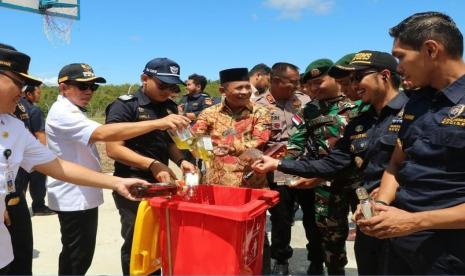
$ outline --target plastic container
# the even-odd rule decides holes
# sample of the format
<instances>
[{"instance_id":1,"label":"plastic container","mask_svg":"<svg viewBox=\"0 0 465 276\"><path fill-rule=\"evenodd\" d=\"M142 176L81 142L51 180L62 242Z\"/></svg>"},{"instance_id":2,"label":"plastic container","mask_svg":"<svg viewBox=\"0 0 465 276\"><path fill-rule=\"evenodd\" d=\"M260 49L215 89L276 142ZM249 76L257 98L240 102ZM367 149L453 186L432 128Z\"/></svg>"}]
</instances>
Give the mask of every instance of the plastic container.
<instances>
[{"instance_id":1,"label":"plastic container","mask_svg":"<svg viewBox=\"0 0 465 276\"><path fill-rule=\"evenodd\" d=\"M152 208L147 200L142 200L139 205L134 230L133 241L131 250L130 269L130 275L147 275L161 268L161 256L159 240L159 232L160 228L159 219L159 214L158 209Z\"/></svg>"},{"instance_id":2,"label":"plastic container","mask_svg":"<svg viewBox=\"0 0 465 276\"><path fill-rule=\"evenodd\" d=\"M195 198L187 201L181 196L174 196L170 199L156 197L150 200L150 205L159 210L160 218L160 234L159 241L161 245L162 257L162 270L164 275L260 275L262 268L262 258L265 227L266 210L277 203L280 195L275 191L268 190L231 187L215 185L199 185Z\"/></svg>"}]
</instances>

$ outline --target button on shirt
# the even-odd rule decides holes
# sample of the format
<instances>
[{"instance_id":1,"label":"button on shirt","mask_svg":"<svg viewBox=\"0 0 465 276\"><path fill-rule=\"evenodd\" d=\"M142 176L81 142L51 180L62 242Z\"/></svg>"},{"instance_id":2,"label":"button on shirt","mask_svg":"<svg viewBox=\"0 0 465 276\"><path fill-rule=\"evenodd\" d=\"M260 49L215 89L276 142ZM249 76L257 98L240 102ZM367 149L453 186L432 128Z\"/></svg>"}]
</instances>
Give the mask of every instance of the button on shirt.
<instances>
[{"instance_id":1,"label":"button on shirt","mask_svg":"<svg viewBox=\"0 0 465 276\"><path fill-rule=\"evenodd\" d=\"M66 98L59 94L56 102L52 105L47 116L45 129L47 137L47 142L48 146L58 157L81 165L95 171L101 172L100 160L95 143L89 144L91 135L100 124L87 118L87 116L75 105ZM75 211L91 209L103 204L103 194L101 188L79 186L72 183L65 182L50 178L47 184L49 206L52 210L63 211Z\"/></svg>"},{"instance_id":2,"label":"button on shirt","mask_svg":"<svg viewBox=\"0 0 465 276\"><path fill-rule=\"evenodd\" d=\"M141 89L133 95L125 95L125 97L120 97L108 106L106 112L106 123L129 122L135 122L162 118L168 115L177 113L177 106L173 101L169 100L162 103L152 102ZM166 131L159 130L155 130L145 134L125 141L124 145L128 148L144 156L153 158L167 165L169 160L169 153L168 148L173 142ZM151 172L147 169L142 169L125 165L115 160L115 171L114 175L122 177L137 177L142 178L148 181L155 181Z\"/></svg>"},{"instance_id":3,"label":"button on shirt","mask_svg":"<svg viewBox=\"0 0 465 276\"><path fill-rule=\"evenodd\" d=\"M379 186L382 175L389 162L391 156L396 143L397 136L402 122L402 109L408 100L408 97L403 93L399 93L396 97L391 100L382 110L378 116L373 108L364 112L358 117L352 119L346 127L343 137L337 142L334 149L322 159L318 160L311 160L305 159L298 161L282 160L278 169L284 173L293 174L305 177L313 177L317 176L331 178L337 175L341 170L345 169L354 164L362 171L363 177L363 184L366 189L370 191Z\"/></svg>"},{"instance_id":4,"label":"button on shirt","mask_svg":"<svg viewBox=\"0 0 465 276\"><path fill-rule=\"evenodd\" d=\"M50 162L57 157L35 139L25 127L23 123L10 115L0 113L0 185L5 185L6 181L5 176L7 170L12 171L16 175L20 166L27 171L31 171L34 166ZM2 218L0 222L0 268L4 267L13 260L13 253L9 233L3 221L3 216L5 209L5 202L6 190L0 187L0 214ZM7 160L3 154L6 149L11 149L11 155Z\"/></svg>"},{"instance_id":5,"label":"button on shirt","mask_svg":"<svg viewBox=\"0 0 465 276\"><path fill-rule=\"evenodd\" d=\"M406 107L403 117L403 122L399 136L406 158L398 171L397 178L400 186L396 195L396 202L400 208L413 212L446 208L465 203L465 76L463 76L441 91L436 91L430 88L415 92Z\"/></svg>"}]
</instances>

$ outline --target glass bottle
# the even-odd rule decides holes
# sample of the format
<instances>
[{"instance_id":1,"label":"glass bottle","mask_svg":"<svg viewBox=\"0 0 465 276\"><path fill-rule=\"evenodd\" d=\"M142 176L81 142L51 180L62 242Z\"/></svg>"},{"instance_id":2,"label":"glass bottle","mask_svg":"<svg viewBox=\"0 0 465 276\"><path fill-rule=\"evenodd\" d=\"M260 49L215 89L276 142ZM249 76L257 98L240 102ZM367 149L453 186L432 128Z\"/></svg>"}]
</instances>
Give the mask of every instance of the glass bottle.
<instances>
[{"instance_id":1,"label":"glass bottle","mask_svg":"<svg viewBox=\"0 0 465 276\"><path fill-rule=\"evenodd\" d=\"M132 196L139 198L147 198L161 196L171 196L176 194L178 190L178 186L177 185L173 183L168 183L162 182L160 183L154 183L147 186L148 185L139 184L135 184L129 187L129 191Z\"/></svg>"},{"instance_id":2,"label":"glass bottle","mask_svg":"<svg viewBox=\"0 0 465 276\"><path fill-rule=\"evenodd\" d=\"M170 136L171 137L178 148L184 150L192 150L192 146L194 143L194 137L190 129L190 127L186 127L181 129L171 130L171 129L167 131Z\"/></svg>"},{"instance_id":3,"label":"glass bottle","mask_svg":"<svg viewBox=\"0 0 465 276\"><path fill-rule=\"evenodd\" d=\"M362 213L364 215L365 219L369 219L370 218L374 215L373 204L372 200L367 191L364 187L360 187L356 189L356 193L358 198L359 199Z\"/></svg>"}]
</instances>

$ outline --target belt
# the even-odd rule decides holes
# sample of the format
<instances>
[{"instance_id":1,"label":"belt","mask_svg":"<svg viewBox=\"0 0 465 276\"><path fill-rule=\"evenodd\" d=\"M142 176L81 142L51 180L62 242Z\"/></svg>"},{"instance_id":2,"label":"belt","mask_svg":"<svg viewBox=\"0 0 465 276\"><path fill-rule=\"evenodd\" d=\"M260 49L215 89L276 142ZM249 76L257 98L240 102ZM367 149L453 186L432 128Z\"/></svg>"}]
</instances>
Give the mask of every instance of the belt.
<instances>
[{"instance_id":1,"label":"belt","mask_svg":"<svg viewBox=\"0 0 465 276\"><path fill-rule=\"evenodd\" d=\"M8 198L7 205L8 206L15 206L19 204L21 199L20 200L20 196L15 196L13 197L9 199Z\"/></svg>"}]
</instances>

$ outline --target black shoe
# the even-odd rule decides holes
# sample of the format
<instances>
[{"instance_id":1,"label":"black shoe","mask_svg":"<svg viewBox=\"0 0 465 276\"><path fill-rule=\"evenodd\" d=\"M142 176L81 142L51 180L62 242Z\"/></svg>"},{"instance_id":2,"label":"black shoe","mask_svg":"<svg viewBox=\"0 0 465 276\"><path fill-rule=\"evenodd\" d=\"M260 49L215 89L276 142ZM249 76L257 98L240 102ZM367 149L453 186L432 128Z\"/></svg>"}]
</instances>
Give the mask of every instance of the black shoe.
<instances>
[{"instance_id":1,"label":"black shoe","mask_svg":"<svg viewBox=\"0 0 465 276\"><path fill-rule=\"evenodd\" d=\"M38 208L35 209L33 208L32 212L34 216L45 216L57 214L52 210L50 209L46 206Z\"/></svg>"},{"instance_id":2,"label":"black shoe","mask_svg":"<svg viewBox=\"0 0 465 276\"><path fill-rule=\"evenodd\" d=\"M323 263L311 263L307 270L307 275L324 275L324 272Z\"/></svg>"},{"instance_id":3,"label":"black shoe","mask_svg":"<svg viewBox=\"0 0 465 276\"><path fill-rule=\"evenodd\" d=\"M345 275L345 270L342 266L342 268L338 267L332 268L333 267L328 267L327 269L328 275Z\"/></svg>"},{"instance_id":4,"label":"black shoe","mask_svg":"<svg viewBox=\"0 0 465 276\"><path fill-rule=\"evenodd\" d=\"M288 267L290 265L286 262L287 263L279 262L275 262L275 263L272 270L272 275L289 275L289 271Z\"/></svg>"}]
</instances>

